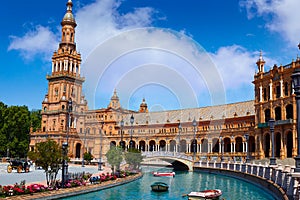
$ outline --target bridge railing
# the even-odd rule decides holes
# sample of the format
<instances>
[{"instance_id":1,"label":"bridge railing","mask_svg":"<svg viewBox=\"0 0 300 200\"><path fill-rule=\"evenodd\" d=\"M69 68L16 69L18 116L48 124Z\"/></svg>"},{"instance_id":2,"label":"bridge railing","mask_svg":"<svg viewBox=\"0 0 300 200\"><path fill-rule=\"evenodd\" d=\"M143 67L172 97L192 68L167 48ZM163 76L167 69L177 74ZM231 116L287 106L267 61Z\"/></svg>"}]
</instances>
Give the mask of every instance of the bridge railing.
<instances>
[{"instance_id":1,"label":"bridge railing","mask_svg":"<svg viewBox=\"0 0 300 200\"><path fill-rule=\"evenodd\" d=\"M201 161L194 163L194 167L201 167L221 169L241 172L250 174L256 176L258 176L269 181L271 181L278 186L282 188L289 198L290 199L299 199L299 189L300 185L298 183L298 179L293 176L294 172L294 167L288 166L290 165L283 166L279 164L275 166L271 166L266 163L263 166L262 164L246 163L223 162L221 163L216 161L212 162L208 161Z\"/></svg>"},{"instance_id":2,"label":"bridge railing","mask_svg":"<svg viewBox=\"0 0 300 200\"><path fill-rule=\"evenodd\" d=\"M142 155L146 157L146 158L153 157L175 157L181 159L192 161L193 161L193 157L191 156L186 155L183 153L176 152L164 151L145 151L141 153L143 154Z\"/></svg>"}]
</instances>

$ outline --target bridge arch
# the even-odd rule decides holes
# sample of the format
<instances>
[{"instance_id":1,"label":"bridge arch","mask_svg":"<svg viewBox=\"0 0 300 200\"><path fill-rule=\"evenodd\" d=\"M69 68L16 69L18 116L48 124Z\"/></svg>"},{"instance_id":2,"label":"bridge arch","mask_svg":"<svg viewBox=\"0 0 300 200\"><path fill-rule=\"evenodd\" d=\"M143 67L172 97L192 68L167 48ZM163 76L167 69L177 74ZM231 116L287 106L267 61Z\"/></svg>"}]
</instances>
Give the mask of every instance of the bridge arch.
<instances>
[{"instance_id":1,"label":"bridge arch","mask_svg":"<svg viewBox=\"0 0 300 200\"><path fill-rule=\"evenodd\" d=\"M142 154L144 157L144 161L148 161L154 159L159 159L166 162L170 163L175 170L182 170L193 171L193 157L191 156L186 156L186 155L182 153L170 152L165 152L160 151L156 152L143 152Z\"/></svg>"}]
</instances>

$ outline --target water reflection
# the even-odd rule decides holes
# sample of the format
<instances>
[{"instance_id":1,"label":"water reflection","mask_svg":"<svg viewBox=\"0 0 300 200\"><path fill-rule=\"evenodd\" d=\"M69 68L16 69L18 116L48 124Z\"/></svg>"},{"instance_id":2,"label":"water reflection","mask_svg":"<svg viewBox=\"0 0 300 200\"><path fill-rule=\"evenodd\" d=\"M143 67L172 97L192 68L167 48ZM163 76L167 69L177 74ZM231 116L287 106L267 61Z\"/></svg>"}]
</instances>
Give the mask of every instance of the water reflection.
<instances>
[{"instance_id":1,"label":"water reflection","mask_svg":"<svg viewBox=\"0 0 300 200\"><path fill-rule=\"evenodd\" d=\"M274 199L271 195L267 193L262 189L243 181L225 176L221 176L212 174L194 172L176 172L176 177L153 177L151 173L153 171L157 171L157 169L146 167L148 168L144 168L145 175L141 179L128 184L96 192L69 198L73 200L78 199L87 199L120 200L128 199L133 200L143 199L147 200L158 199L163 200L188 199L181 196L192 191L198 191L208 189L220 188L223 192L222 198L229 200L238 200L243 199L252 200L269 200ZM169 186L169 191L160 193L152 192L150 185L157 181L161 181L167 183Z\"/></svg>"}]
</instances>

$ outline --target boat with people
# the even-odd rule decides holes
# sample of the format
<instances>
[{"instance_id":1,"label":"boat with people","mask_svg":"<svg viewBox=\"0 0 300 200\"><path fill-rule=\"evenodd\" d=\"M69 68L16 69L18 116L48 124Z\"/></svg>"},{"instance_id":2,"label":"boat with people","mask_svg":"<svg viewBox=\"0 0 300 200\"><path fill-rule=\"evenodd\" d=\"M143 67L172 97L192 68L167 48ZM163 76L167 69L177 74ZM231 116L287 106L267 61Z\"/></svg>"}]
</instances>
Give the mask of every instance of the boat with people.
<instances>
[{"instance_id":1,"label":"boat with people","mask_svg":"<svg viewBox=\"0 0 300 200\"><path fill-rule=\"evenodd\" d=\"M153 176L160 177L166 176L166 177L170 176L168 177L175 177L175 172L152 172Z\"/></svg>"},{"instance_id":2,"label":"boat with people","mask_svg":"<svg viewBox=\"0 0 300 200\"><path fill-rule=\"evenodd\" d=\"M169 187L166 183L162 182L156 182L152 184L151 187L152 191L157 192L162 192L167 191Z\"/></svg>"},{"instance_id":3,"label":"boat with people","mask_svg":"<svg viewBox=\"0 0 300 200\"><path fill-rule=\"evenodd\" d=\"M197 192L191 192L188 194L187 195L189 200L193 200L206 199L211 199L215 200L220 199L218 198L222 195L222 191L219 189L214 189L210 190L205 190Z\"/></svg>"}]
</instances>

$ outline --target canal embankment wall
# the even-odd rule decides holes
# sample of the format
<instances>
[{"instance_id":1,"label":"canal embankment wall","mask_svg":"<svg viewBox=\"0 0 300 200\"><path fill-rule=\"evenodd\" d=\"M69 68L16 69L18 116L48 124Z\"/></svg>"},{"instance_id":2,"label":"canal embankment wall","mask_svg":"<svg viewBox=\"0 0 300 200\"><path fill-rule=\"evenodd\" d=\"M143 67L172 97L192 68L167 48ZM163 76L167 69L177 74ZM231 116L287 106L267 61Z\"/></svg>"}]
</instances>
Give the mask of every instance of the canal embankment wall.
<instances>
[{"instance_id":1,"label":"canal embankment wall","mask_svg":"<svg viewBox=\"0 0 300 200\"><path fill-rule=\"evenodd\" d=\"M228 176L242 180L248 182L257 186L267 191L274 196L275 199L281 200L285 200L294 199L291 197L289 197L283 189L272 181L262 177L255 175L242 172L238 171L231 170L219 168L201 167L194 167L194 171L209 173L220 175Z\"/></svg>"}]
</instances>

